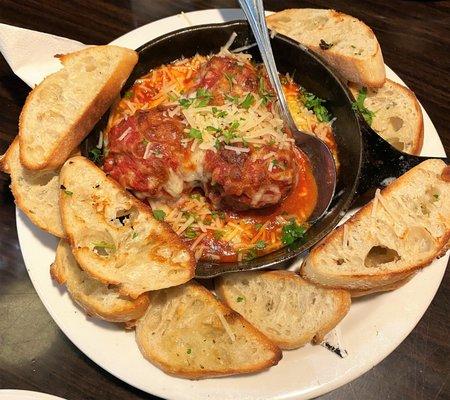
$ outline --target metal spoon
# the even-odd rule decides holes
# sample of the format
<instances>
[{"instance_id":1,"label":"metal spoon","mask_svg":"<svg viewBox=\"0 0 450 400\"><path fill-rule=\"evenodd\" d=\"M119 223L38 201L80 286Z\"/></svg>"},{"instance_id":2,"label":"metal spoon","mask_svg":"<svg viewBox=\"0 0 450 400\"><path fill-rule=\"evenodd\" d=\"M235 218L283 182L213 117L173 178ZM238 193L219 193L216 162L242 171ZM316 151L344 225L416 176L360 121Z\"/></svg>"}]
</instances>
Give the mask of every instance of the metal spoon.
<instances>
[{"instance_id":1,"label":"metal spoon","mask_svg":"<svg viewBox=\"0 0 450 400\"><path fill-rule=\"evenodd\" d=\"M310 223L320 218L329 206L334 194L336 183L336 169L333 157L329 149L324 142L312 135L307 134L298 130L291 116L284 94L275 63L265 20L265 15L262 0L239 0L240 5L244 12L254 35L258 46L271 83L276 94L282 118L291 131L297 146L308 156L318 189L318 197L316 206L309 219Z\"/></svg>"}]
</instances>

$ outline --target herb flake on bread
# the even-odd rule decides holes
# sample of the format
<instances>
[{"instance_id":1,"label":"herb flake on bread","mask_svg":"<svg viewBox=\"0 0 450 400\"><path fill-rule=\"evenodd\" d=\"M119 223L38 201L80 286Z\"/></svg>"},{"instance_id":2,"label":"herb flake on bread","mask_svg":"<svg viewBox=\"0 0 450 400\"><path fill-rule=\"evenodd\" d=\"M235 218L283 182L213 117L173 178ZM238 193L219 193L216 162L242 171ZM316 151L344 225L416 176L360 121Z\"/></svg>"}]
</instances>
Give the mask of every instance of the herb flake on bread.
<instances>
[{"instance_id":1,"label":"herb flake on bread","mask_svg":"<svg viewBox=\"0 0 450 400\"><path fill-rule=\"evenodd\" d=\"M310 251L309 256L304 260L300 272L302 277L314 283L327 287L347 289L360 292L373 292L377 289L385 288L405 280L414 272L430 264L433 260L446 252L450 236L450 167L441 160L431 159L421 163L397 179L382 191L377 191L374 199L360 210L348 221L335 230Z\"/></svg>"},{"instance_id":2,"label":"herb flake on bread","mask_svg":"<svg viewBox=\"0 0 450 400\"><path fill-rule=\"evenodd\" d=\"M384 63L380 46L373 32L366 24L351 16L329 9L319 9L303 8L301 9L288 9L273 14L267 17L267 25L271 29L301 43L320 56L337 72L346 80L362 85L372 87L382 87L386 79Z\"/></svg>"},{"instance_id":3,"label":"herb flake on bread","mask_svg":"<svg viewBox=\"0 0 450 400\"><path fill-rule=\"evenodd\" d=\"M282 356L280 349L241 316L217 300L214 295L198 283L192 281L186 284L152 293L149 306L144 316L136 324L136 340L144 357L167 373L179 377L197 379L258 372L277 364Z\"/></svg>"},{"instance_id":4,"label":"herb flake on bread","mask_svg":"<svg viewBox=\"0 0 450 400\"><path fill-rule=\"evenodd\" d=\"M331 330L346 316L351 304L349 291L328 289L309 283L293 272L287 271L258 272L233 273L222 276L216 280L216 289L221 299L231 308L240 314L282 349L294 349L302 346L312 341L318 343L322 341L324 336Z\"/></svg>"},{"instance_id":5,"label":"herb flake on bread","mask_svg":"<svg viewBox=\"0 0 450 400\"><path fill-rule=\"evenodd\" d=\"M188 281L194 276L195 266L194 256L183 242L166 223L158 221L154 218L151 208L134 197L85 157L78 156L69 159L60 170L60 202L62 222L75 257L81 268L96 279L106 284L117 285L120 293L135 298L145 292L182 284Z\"/></svg>"},{"instance_id":6,"label":"herb flake on bread","mask_svg":"<svg viewBox=\"0 0 450 400\"><path fill-rule=\"evenodd\" d=\"M69 243L64 239L59 242L56 252L55 260L50 269L51 275L58 283L65 285L72 299L84 309L88 315L112 322L125 322L129 323L138 319L143 315L149 303L149 295L145 293L134 299L121 295L115 287L106 285L96 280L91 277L79 267L72 253Z\"/></svg>"}]
</instances>

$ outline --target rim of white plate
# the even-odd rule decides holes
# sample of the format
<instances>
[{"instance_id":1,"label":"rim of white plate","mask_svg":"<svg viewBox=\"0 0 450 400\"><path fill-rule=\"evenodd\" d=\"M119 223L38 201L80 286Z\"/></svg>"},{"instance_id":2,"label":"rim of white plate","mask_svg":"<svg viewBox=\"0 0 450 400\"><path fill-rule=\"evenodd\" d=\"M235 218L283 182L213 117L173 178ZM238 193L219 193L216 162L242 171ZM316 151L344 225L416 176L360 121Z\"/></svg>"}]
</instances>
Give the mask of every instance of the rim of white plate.
<instances>
[{"instance_id":1,"label":"rim of white plate","mask_svg":"<svg viewBox=\"0 0 450 400\"><path fill-rule=\"evenodd\" d=\"M348 315L340 325L358 325L360 320L368 318L364 312L368 306L362 303L374 304L376 309L393 302L388 300L416 294L416 305L398 314L409 319L400 327L397 321L381 321L387 333L381 341L372 337L359 349L360 353L350 366L336 375L325 376L325 382L320 382L320 376L305 387L293 387L273 391L273 387L282 382L278 379L274 381L272 376L277 376L276 368L281 369L284 362L294 368L314 367L314 359L321 348L309 346L294 351L286 352L279 365L267 371L254 375L224 378L217 380L189 381L167 376L142 359L141 368L152 372L148 375L140 375L140 371L130 371L129 366L141 362L131 357L140 357L138 351L131 350L129 365L117 365L116 360L102 351L103 343L91 343L90 337L100 335L113 340L112 344L127 343L126 333L100 321L87 321L68 297L52 284L48 273L42 274L42 265L36 261L35 245L41 252L41 259L51 260L56 244L56 239L34 227L17 208L16 215L18 236L25 264L31 280L40 298L49 313L66 336L87 356L101 367L123 381L144 391L160 397L176 400L198 399L307 399L324 394L355 379L377 364L392 352L414 328L427 309L441 282L449 256L445 256L420 273L422 286L427 288L426 293L421 292L417 297L417 277L397 291L356 301ZM150 23L134 30L111 42L125 47L136 48L148 41L164 34L187 26L221 22L244 18L239 9L211 9L179 14ZM445 155L440 139L428 115L422 107L424 117L425 137L422 155ZM91 325L93 335L86 336L82 331L75 329L85 323ZM387 66L387 77L399 83L404 82ZM373 343L382 347L372 353L363 347L372 349ZM321 352L320 357L335 361L328 356ZM341 368L346 362L347 358L339 361ZM148 383L148 377L153 378L153 382ZM360 331L353 329L350 335ZM58 298L57 302L53 301L52 297ZM301 350L303 355L296 356ZM259 392L253 390L256 385Z\"/></svg>"}]
</instances>

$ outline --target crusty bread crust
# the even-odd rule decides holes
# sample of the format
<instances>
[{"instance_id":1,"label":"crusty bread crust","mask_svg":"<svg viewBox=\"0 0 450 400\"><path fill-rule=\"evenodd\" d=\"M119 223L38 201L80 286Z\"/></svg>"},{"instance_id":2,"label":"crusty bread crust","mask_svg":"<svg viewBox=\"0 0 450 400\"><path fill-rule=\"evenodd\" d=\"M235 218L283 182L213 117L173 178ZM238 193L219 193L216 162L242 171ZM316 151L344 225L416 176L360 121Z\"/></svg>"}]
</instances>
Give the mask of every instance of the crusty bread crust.
<instances>
[{"instance_id":1,"label":"crusty bread crust","mask_svg":"<svg viewBox=\"0 0 450 400\"><path fill-rule=\"evenodd\" d=\"M348 15L332 10L298 9L288 9L271 15L267 17L267 23L269 28L279 33L287 36L295 40L299 41L321 57L345 80L353 82L370 87L382 87L386 79L385 68L382 54L380 46L371 28L366 25L362 22ZM348 55L334 47L325 50L320 47L317 40L313 42L304 37L300 37L292 31L296 29L295 22L300 16L307 17L309 14L321 12L324 17L337 22L343 20L353 20L358 23L353 24L353 29L359 29L368 39L376 42L374 52L364 57ZM345 32L350 36L352 32Z\"/></svg>"},{"instance_id":2,"label":"crusty bread crust","mask_svg":"<svg viewBox=\"0 0 450 400\"><path fill-rule=\"evenodd\" d=\"M61 169L60 178L61 189L60 202L62 221L74 255L80 267L94 278L106 284L118 285L118 289L121 294L135 298L145 292L182 284L190 280L195 274L195 260L193 254L166 223L156 221L150 207L138 200L86 158L78 156L68 160ZM95 242L104 242L106 237L114 248L111 254L101 255L97 252ZM130 218L128 225L117 221L116 211L129 211ZM133 237L137 232L138 236Z\"/></svg>"},{"instance_id":3,"label":"crusty bread crust","mask_svg":"<svg viewBox=\"0 0 450 400\"><path fill-rule=\"evenodd\" d=\"M239 313L271 340L281 348L287 350L299 348L310 342L320 343L326 334L334 328L347 314L351 304L351 299L348 291L323 288L307 282L294 272L286 271L256 271L258 272L235 273L222 276L216 279L216 290L221 300L231 308ZM332 316L324 316L325 312L321 314L318 304L321 300L317 300L312 304L298 304L297 316L305 315L308 311L307 306L311 310L315 308L317 312L315 316L310 318L320 319L320 322L314 330L306 330L301 319L298 322L298 327L290 326L292 331L289 338L280 335L272 324L270 317L275 315L271 313L261 315L259 311L261 307L274 300L275 296L286 296L285 302L280 303L288 308L288 302L296 296L284 287L284 291L278 289L277 285L282 285L288 281L295 285L299 294L303 291L320 296L325 296L337 306ZM293 317L291 309L275 306L277 315L284 315L286 324ZM259 280L267 282L266 292L255 293L251 285ZM241 302L236 299L237 293L242 296ZM243 285L243 282L248 282L248 285ZM272 292L267 286L272 286Z\"/></svg>"},{"instance_id":4,"label":"crusty bread crust","mask_svg":"<svg viewBox=\"0 0 450 400\"><path fill-rule=\"evenodd\" d=\"M35 120L31 121L28 115L31 108L43 107L44 114L53 108L51 104L42 104L39 94L54 82L60 81L69 86L71 77L61 77L65 72L65 68L47 77L29 93L19 119L20 156L22 164L27 168L31 170L54 169L60 167L91 130L118 95L122 87L137 61L137 53L132 50L120 48L116 46L96 46L58 57L63 64L67 64L71 59L79 57L84 54L89 53L94 57L96 52L101 52L108 47L119 49L123 52L121 63L109 77L102 88L88 104L83 104L75 111L83 110L82 114L72 123L67 121L64 132L58 132L58 139L50 147L49 155L37 161L30 157L29 142L29 137L39 134L44 136L45 132L37 132L31 125Z\"/></svg>"},{"instance_id":5,"label":"crusty bread crust","mask_svg":"<svg viewBox=\"0 0 450 400\"><path fill-rule=\"evenodd\" d=\"M24 212L34 225L51 234L61 238L66 236L62 225L58 202L59 194L59 180L58 178L59 170L42 172L40 171L30 171L26 169L20 164L19 153L19 138L16 137L0 161L0 168L10 175L11 181L10 187L14 197L16 205ZM54 204L44 204L44 193L49 197L54 199ZM39 181L39 177L43 177L44 183Z\"/></svg>"},{"instance_id":6,"label":"crusty bread crust","mask_svg":"<svg viewBox=\"0 0 450 400\"><path fill-rule=\"evenodd\" d=\"M413 272L408 276L396 282L386 285L370 289L364 290L351 290L349 291L352 298L355 298L373 294L377 293L381 293L395 290L401 287L407 283L415 276L417 272Z\"/></svg>"},{"instance_id":7,"label":"crusty bread crust","mask_svg":"<svg viewBox=\"0 0 450 400\"><path fill-rule=\"evenodd\" d=\"M137 319L143 315L149 304L149 294L145 293L134 299L123 297L118 294L117 288L113 287L108 287L90 277L79 268L71 252L70 246L66 240L61 240L57 247L55 260L50 269L51 276L60 284L64 284L73 300L85 310L88 315L112 322L123 322L127 323L127 327L131 327Z\"/></svg>"},{"instance_id":8,"label":"crusty bread crust","mask_svg":"<svg viewBox=\"0 0 450 400\"><path fill-rule=\"evenodd\" d=\"M421 259L411 260L409 264L401 268L396 267L393 271L379 268L366 269L369 273L353 272L355 273L341 273L334 260L335 254L328 256L330 249L342 243L344 238L344 228L351 232L352 226L369 226L373 207L373 200L352 216L347 222L336 229L311 250L309 255L302 264L300 272L301 276L312 282L326 287L339 288L350 290L367 291L398 284L406 279L414 272L429 265L435 259L446 252L450 236L450 215L447 215L449 206L445 206L448 196L448 192L440 193L440 200L439 223L444 226L445 230L440 237L433 237L434 250L429 252ZM423 183L414 181L414 177L424 171L438 174L434 185L441 184L447 192L449 183L443 179L444 171L450 168L442 160L427 160L410 170L391 184L380 193L389 202L389 196L401 188L406 187L411 183L418 188ZM354 269L364 270L364 265L354 265ZM438 216L434 224L438 223ZM368 238L361 238L361 240L368 240Z\"/></svg>"},{"instance_id":9,"label":"crusty bread crust","mask_svg":"<svg viewBox=\"0 0 450 400\"><path fill-rule=\"evenodd\" d=\"M416 155L420 154L423 145L424 133L424 126L422 110L418 101L414 93L406 87L391 80L387 79L382 88L376 89L369 89L364 105L371 111L375 112L374 122L372 122L372 128L382 137L389 141L389 138L396 138L398 142L403 142L399 131L395 132L388 122L387 119L393 116L398 117L406 123L412 123L411 137L409 137L411 144L411 148L401 148L394 144L398 149L407 153ZM360 86L353 84L349 84L349 87L356 100ZM384 90L390 90L394 92L394 95L384 101ZM374 109L369 102L369 97L377 98L377 109ZM382 118L379 120L384 122L383 131L377 130L377 117ZM414 114L409 110L401 108L399 103L412 106L414 110ZM408 103L399 102L402 98L406 98ZM397 105L388 104L389 99ZM392 114L393 110L399 114Z\"/></svg>"},{"instance_id":10,"label":"crusty bread crust","mask_svg":"<svg viewBox=\"0 0 450 400\"><path fill-rule=\"evenodd\" d=\"M258 372L277 364L282 357L280 349L266 337L238 314L217 300L212 293L197 283L193 281L183 285L159 291L150 299L150 304L144 317L137 321L136 332L136 339L140 350L145 358L168 374L189 379L198 379ZM175 358L171 358L170 350L178 346L181 339L193 340L196 334L201 335L206 326L211 327L211 333L206 337L199 337L199 342L195 342L192 348L180 350ZM232 359L225 365L221 358L231 356L237 353L249 354L244 363ZM215 313L220 313L223 317L235 336L235 341L231 342L224 327ZM203 357L207 358L210 366L197 365L198 361L195 357L204 350ZM160 322L157 327L148 326L155 313ZM163 309L158 309L158 301L165 305L170 304L167 313L162 313ZM207 309L206 315L197 316L200 310L192 310L191 307ZM255 349L246 348L244 343L251 343L256 346ZM163 327L163 334L159 331L161 323ZM188 361L192 350L192 362ZM162 301L157 296L165 296ZM254 355L250 350L257 350ZM212 321L206 321L210 316Z\"/></svg>"}]
</instances>

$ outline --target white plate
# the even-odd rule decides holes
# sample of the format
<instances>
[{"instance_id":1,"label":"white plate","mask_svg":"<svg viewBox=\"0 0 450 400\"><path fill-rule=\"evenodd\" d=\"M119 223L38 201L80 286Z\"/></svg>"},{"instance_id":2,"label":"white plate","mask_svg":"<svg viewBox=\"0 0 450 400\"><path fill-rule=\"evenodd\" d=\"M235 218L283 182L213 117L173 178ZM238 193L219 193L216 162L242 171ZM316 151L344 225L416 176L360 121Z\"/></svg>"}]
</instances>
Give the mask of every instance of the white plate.
<instances>
[{"instance_id":1,"label":"white plate","mask_svg":"<svg viewBox=\"0 0 450 400\"><path fill-rule=\"evenodd\" d=\"M19 210L17 214L17 227L20 244L26 266L36 291L52 317L61 329L78 348L101 367L129 384L149 393L168 399L182 400L187 399L240 399L307 399L323 394L349 382L364 373L382 360L399 345L412 330L427 309L439 286L447 264L448 256L441 258L421 272L407 284L396 291L376 296L369 296L355 301L340 327L349 356L341 359L322 347L309 345L297 350L285 352L279 365L259 374L198 381L189 381L168 376L143 359L134 341L134 333L125 331L115 325L89 318L71 301L66 292L51 281L48 268L54 257L57 240L34 227ZM114 44L135 48L152 39L168 32L188 26L188 21L195 25L236 19L243 17L238 10L204 10L166 18L141 27L115 40ZM423 155L445 156L444 150L438 135L426 112L423 109L425 132ZM390 79L401 83L400 78L387 67L387 74Z\"/></svg>"},{"instance_id":2,"label":"white plate","mask_svg":"<svg viewBox=\"0 0 450 400\"><path fill-rule=\"evenodd\" d=\"M64 400L62 398L47 394L38 392L21 390L13 390L7 389L5 390L0 390L0 400Z\"/></svg>"}]
</instances>

